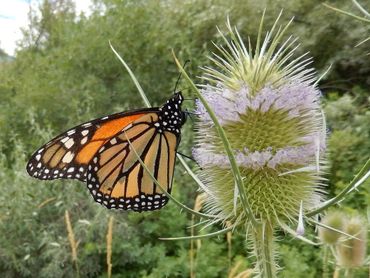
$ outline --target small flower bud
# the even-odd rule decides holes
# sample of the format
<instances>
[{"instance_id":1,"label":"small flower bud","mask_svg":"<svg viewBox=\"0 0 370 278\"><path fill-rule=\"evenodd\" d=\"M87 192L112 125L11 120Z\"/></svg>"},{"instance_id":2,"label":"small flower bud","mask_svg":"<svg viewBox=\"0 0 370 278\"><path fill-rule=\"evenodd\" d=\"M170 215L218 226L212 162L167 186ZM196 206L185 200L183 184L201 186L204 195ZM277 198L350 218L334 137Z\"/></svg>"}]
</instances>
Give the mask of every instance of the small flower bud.
<instances>
[{"instance_id":1,"label":"small flower bud","mask_svg":"<svg viewBox=\"0 0 370 278\"><path fill-rule=\"evenodd\" d=\"M347 236L343 236L342 239L337 247L338 255L338 264L343 267L347 268L351 268L363 266L365 262L366 257L367 241L367 225L366 221L362 218L358 217L354 217L348 221L345 225L344 232L357 238L350 238Z\"/></svg>"},{"instance_id":2,"label":"small flower bud","mask_svg":"<svg viewBox=\"0 0 370 278\"><path fill-rule=\"evenodd\" d=\"M336 211L331 211L333 212L329 212L322 220L321 223L322 223L327 226L331 227L340 231L343 231L345 216L343 213ZM332 230L324 227L319 227L318 233L321 241L326 244L333 245L331 244L336 244L341 236L341 233Z\"/></svg>"}]
</instances>

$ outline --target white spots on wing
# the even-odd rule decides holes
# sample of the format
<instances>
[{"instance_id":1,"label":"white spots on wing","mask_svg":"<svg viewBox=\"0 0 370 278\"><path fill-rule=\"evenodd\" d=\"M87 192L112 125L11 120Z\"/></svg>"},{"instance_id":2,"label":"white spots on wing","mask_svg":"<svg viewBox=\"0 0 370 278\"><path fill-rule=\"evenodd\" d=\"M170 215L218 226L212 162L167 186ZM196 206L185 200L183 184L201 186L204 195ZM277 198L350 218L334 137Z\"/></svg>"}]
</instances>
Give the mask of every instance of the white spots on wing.
<instances>
[{"instance_id":1,"label":"white spots on wing","mask_svg":"<svg viewBox=\"0 0 370 278\"><path fill-rule=\"evenodd\" d=\"M90 123L86 123L81 126L85 127L89 127L93 125L89 122Z\"/></svg>"},{"instance_id":2,"label":"white spots on wing","mask_svg":"<svg viewBox=\"0 0 370 278\"><path fill-rule=\"evenodd\" d=\"M68 169L67 172L70 173L74 172L74 167L72 167Z\"/></svg>"},{"instance_id":3,"label":"white spots on wing","mask_svg":"<svg viewBox=\"0 0 370 278\"><path fill-rule=\"evenodd\" d=\"M69 131L68 130L67 135L71 135L75 133L77 131L74 129Z\"/></svg>"},{"instance_id":4,"label":"white spots on wing","mask_svg":"<svg viewBox=\"0 0 370 278\"><path fill-rule=\"evenodd\" d=\"M87 186L89 187L91 193L96 201L102 204L109 209L115 208L125 210L132 210L141 212L142 211L148 211L161 208L165 205L168 200L164 194L160 194L150 195L142 194L133 198L114 198L107 194L103 195L102 196L98 189L99 188L95 189L93 184ZM98 198L103 197L100 202L94 197ZM154 198L156 200L153 202Z\"/></svg>"},{"instance_id":5,"label":"white spots on wing","mask_svg":"<svg viewBox=\"0 0 370 278\"><path fill-rule=\"evenodd\" d=\"M70 139L71 138L67 136L60 140L62 142L60 143L64 143Z\"/></svg>"},{"instance_id":6,"label":"white spots on wing","mask_svg":"<svg viewBox=\"0 0 370 278\"><path fill-rule=\"evenodd\" d=\"M39 155L38 153L35 157L37 161L39 161L41 157L40 153Z\"/></svg>"},{"instance_id":7,"label":"white spots on wing","mask_svg":"<svg viewBox=\"0 0 370 278\"><path fill-rule=\"evenodd\" d=\"M80 167L79 170L80 172L84 172L84 167Z\"/></svg>"},{"instance_id":8,"label":"white spots on wing","mask_svg":"<svg viewBox=\"0 0 370 278\"><path fill-rule=\"evenodd\" d=\"M102 118L100 119L102 120L108 119L108 116L106 116Z\"/></svg>"},{"instance_id":9,"label":"white spots on wing","mask_svg":"<svg viewBox=\"0 0 370 278\"><path fill-rule=\"evenodd\" d=\"M64 155L64 156L62 160L63 163L69 163L73 160L74 156L74 153L70 151L68 152Z\"/></svg>"},{"instance_id":10,"label":"white spots on wing","mask_svg":"<svg viewBox=\"0 0 370 278\"><path fill-rule=\"evenodd\" d=\"M81 132L82 136L86 136L89 132L90 131L86 129Z\"/></svg>"},{"instance_id":11,"label":"white spots on wing","mask_svg":"<svg viewBox=\"0 0 370 278\"><path fill-rule=\"evenodd\" d=\"M46 169L45 168L44 173L48 174L50 172L48 171L50 170Z\"/></svg>"},{"instance_id":12,"label":"white spots on wing","mask_svg":"<svg viewBox=\"0 0 370 278\"><path fill-rule=\"evenodd\" d=\"M159 127L160 125L158 122L154 124L154 126Z\"/></svg>"},{"instance_id":13,"label":"white spots on wing","mask_svg":"<svg viewBox=\"0 0 370 278\"><path fill-rule=\"evenodd\" d=\"M117 140L118 139L114 138L110 140L110 142L113 146L114 145L117 143Z\"/></svg>"},{"instance_id":14,"label":"white spots on wing","mask_svg":"<svg viewBox=\"0 0 370 278\"><path fill-rule=\"evenodd\" d=\"M98 158L96 157L94 157L93 162L96 164L98 160Z\"/></svg>"},{"instance_id":15,"label":"white spots on wing","mask_svg":"<svg viewBox=\"0 0 370 278\"><path fill-rule=\"evenodd\" d=\"M164 121L163 124L165 127L167 124L167 122Z\"/></svg>"},{"instance_id":16,"label":"white spots on wing","mask_svg":"<svg viewBox=\"0 0 370 278\"><path fill-rule=\"evenodd\" d=\"M73 146L74 142L73 138L71 138L65 142L64 145L67 149L71 148Z\"/></svg>"},{"instance_id":17,"label":"white spots on wing","mask_svg":"<svg viewBox=\"0 0 370 278\"><path fill-rule=\"evenodd\" d=\"M45 148L42 148L38 150L37 153L41 153L44 149Z\"/></svg>"},{"instance_id":18,"label":"white spots on wing","mask_svg":"<svg viewBox=\"0 0 370 278\"><path fill-rule=\"evenodd\" d=\"M41 162L39 162L36 167L39 168L41 168L42 165Z\"/></svg>"},{"instance_id":19,"label":"white spots on wing","mask_svg":"<svg viewBox=\"0 0 370 278\"><path fill-rule=\"evenodd\" d=\"M84 145L87 141L88 137L87 139L87 136L83 137L83 138L80 143L82 144L80 145Z\"/></svg>"}]
</instances>

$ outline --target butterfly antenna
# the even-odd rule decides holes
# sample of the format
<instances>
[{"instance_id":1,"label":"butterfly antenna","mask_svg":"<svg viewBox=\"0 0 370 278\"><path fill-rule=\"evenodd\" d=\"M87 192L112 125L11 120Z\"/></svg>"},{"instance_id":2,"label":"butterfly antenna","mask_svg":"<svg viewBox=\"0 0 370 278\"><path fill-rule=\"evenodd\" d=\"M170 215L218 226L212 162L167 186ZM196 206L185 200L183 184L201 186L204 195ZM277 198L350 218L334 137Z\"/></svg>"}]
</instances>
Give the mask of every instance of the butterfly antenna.
<instances>
[{"instance_id":1,"label":"butterfly antenna","mask_svg":"<svg viewBox=\"0 0 370 278\"><path fill-rule=\"evenodd\" d=\"M197 163L197 161L192 157L184 154L180 152L178 152L176 153L184 157Z\"/></svg>"},{"instance_id":2,"label":"butterfly antenna","mask_svg":"<svg viewBox=\"0 0 370 278\"><path fill-rule=\"evenodd\" d=\"M194 115L198 116L201 114L199 113L194 112L187 110L189 109L185 109L184 113L190 116L190 115Z\"/></svg>"},{"instance_id":3,"label":"butterfly antenna","mask_svg":"<svg viewBox=\"0 0 370 278\"><path fill-rule=\"evenodd\" d=\"M177 88L181 78L182 74L182 72L180 72L177 80L176 83L174 91L174 95L177 91ZM186 66L190 61L191 60L186 60L183 66L184 69Z\"/></svg>"},{"instance_id":4,"label":"butterfly antenna","mask_svg":"<svg viewBox=\"0 0 370 278\"><path fill-rule=\"evenodd\" d=\"M197 161L192 157L184 154L180 152L175 152L178 154L196 163L201 171L202 169L203 171L203 169Z\"/></svg>"},{"instance_id":5,"label":"butterfly antenna","mask_svg":"<svg viewBox=\"0 0 370 278\"><path fill-rule=\"evenodd\" d=\"M200 114L192 112L190 112L187 108L184 112L187 116L188 117L193 121L194 121L194 120L193 116L196 115L194 116L199 116Z\"/></svg>"}]
</instances>

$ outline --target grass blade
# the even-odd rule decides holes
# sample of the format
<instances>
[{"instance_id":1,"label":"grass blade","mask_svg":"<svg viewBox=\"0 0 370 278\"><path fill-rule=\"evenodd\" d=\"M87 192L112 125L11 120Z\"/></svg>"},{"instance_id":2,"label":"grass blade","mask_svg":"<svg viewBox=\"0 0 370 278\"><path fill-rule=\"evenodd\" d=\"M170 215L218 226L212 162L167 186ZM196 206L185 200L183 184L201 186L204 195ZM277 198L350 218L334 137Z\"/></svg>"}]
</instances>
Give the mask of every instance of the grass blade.
<instances>
[{"instance_id":1,"label":"grass blade","mask_svg":"<svg viewBox=\"0 0 370 278\"><path fill-rule=\"evenodd\" d=\"M196 215L200 217L211 218L216 218L216 216L214 216L198 212L197 212L186 206L180 202L165 190L164 188L157 180L150 171L142 160L137 152L133 146L126 133L127 132L124 132L126 139L128 142L132 151L133 151L136 156L136 157L144 169L146 173L150 176L154 183L160 188L163 193L177 205L181 208L184 209L190 213L194 215Z\"/></svg>"}]
</instances>

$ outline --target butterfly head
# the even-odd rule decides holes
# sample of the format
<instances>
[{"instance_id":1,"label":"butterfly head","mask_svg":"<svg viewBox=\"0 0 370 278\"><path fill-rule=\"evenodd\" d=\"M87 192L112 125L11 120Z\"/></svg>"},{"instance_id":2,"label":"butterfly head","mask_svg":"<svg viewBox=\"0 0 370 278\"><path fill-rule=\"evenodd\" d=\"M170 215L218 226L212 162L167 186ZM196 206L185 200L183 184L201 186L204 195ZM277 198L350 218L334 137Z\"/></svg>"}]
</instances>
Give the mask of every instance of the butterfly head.
<instances>
[{"instance_id":1,"label":"butterfly head","mask_svg":"<svg viewBox=\"0 0 370 278\"><path fill-rule=\"evenodd\" d=\"M159 108L161 114L159 118L159 125L162 130L167 130L176 134L180 134L180 130L182 126L186 120L186 114L181 110L181 106L184 99L181 92L178 92L173 95L173 97L166 101L164 105Z\"/></svg>"}]
</instances>

